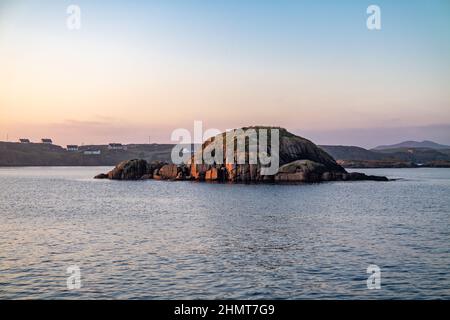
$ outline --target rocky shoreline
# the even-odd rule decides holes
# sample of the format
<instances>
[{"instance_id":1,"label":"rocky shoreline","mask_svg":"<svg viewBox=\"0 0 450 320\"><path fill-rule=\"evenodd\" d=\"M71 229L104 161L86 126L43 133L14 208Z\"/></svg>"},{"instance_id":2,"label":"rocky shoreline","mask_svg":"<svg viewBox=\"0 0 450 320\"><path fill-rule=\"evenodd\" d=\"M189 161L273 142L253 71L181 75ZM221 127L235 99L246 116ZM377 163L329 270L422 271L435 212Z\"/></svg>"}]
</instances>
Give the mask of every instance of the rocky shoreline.
<instances>
[{"instance_id":1,"label":"rocky shoreline","mask_svg":"<svg viewBox=\"0 0 450 320\"><path fill-rule=\"evenodd\" d=\"M226 167L206 169L198 175L191 175L190 166L171 164L157 161L149 163L145 160L141 159L132 159L120 163L114 169L107 173L101 173L93 178L98 179L123 180L146 180L151 179L158 180L187 181L191 180L196 181L225 182L239 183L237 182L249 183L253 182L274 183L305 182L342 181L362 181L366 180L377 181L389 181L386 177L369 175L363 173L353 172L334 172L317 170L318 164L307 160L299 160L281 167L278 173L272 176L266 176L265 178L257 180L253 179L251 165L244 169L239 169L240 173L236 178L230 179Z\"/></svg>"},{"instance_id":2,"label":"rocky shoreline","mask_svg":"<svg viewBox=\"0 0 450 320\"><path fill-rule=\"evenodd\" d=\"M441 160L433 161L429 161L424 163L418 164L414 162L408 161L386 160L339 160L336 162L346 168L357 169L382 168L450 168L450 161Z\"/></svg>"},{"instance_id":3,"label":"rocky shoreline","mask_svg":"<svg viewBox=\"0 0 450 320\"><path fill-rule=\"evenodd\" d=\"M197 155L201 158L206 150L220 150L223 146L223 139L233 139L233 146L238 141L246 141L247 136L243 134L248 130L254 130L258 136L261 130L273 129L273 127L245 127L232 136L227 136L223 133L204 142L200 149L185 163L179 165L158 161L149 162L143 159L135 159L123 161L108 173L103 173L94 177L98 179L125 180L144 180L148 179L163 180L188 181L188 180L230 183L280 183L299 182L312 183L326 181L361 181L365 180L378 181L389 181L386 177L367 175L363 173L353 172L349 173L327 153L308 140L293 134L282 128L276 128L279 132L279 148L276 159L279 163L279 167L275 174L268 175L263 173L265 166L259 162L253 163L246 162L241 164L237 160L241 157L249 159L249 151L240 152L235 149L233 154L234 158L231 163L224 160L210 164L198 163L194 160ZM267 151L272 152L270 144Z\"/></svg>"}]
</instances>

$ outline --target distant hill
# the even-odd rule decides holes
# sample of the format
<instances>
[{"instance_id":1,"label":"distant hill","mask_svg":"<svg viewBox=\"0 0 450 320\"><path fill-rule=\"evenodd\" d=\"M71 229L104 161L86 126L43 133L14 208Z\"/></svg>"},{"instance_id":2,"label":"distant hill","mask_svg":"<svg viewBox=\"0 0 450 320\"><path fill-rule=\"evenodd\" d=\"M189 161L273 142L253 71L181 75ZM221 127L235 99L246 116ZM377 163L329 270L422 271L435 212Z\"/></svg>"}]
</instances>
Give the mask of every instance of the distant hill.
<instances>
[{"instance_id":1,"label":"distant hill","mask_svg":"<svg viewBox=\"0 0 450 320\"><path fill-rule=\"evenodd\" d=\"M60 146L47 144L34 143L20 144L22 143L0 142L0 166L111 166L115 165L120 161L138 158L150 161L156 160L169 161L173 145L169 144L136 144L126 145L126 150L109 150L107 145L103 145L81 146L78 151L68 151ZM100 154L84 154L89 150L93 150L100 151Z\"/></svg>"},{"instance_id":2,"label":"distant hill","mask_svg":"<svg viewBox=\"0 0 450 320\"><path fill-rule=\"evenodd\" d=\"M359 147L353 146L346 146L324 145L318 146L331 155L334 159L341 160L382 160L385 156L385 155Z\"/></svg>"},{"instance_id":3,"label":"distant hill","mask_svg":"<svg viewBox=\"0 0 450 320\"><path fill-rule=\"evenodd\" d=\"M94 145L80 146L78 151L69 151L57 145L34 143L22 143L0 142L0 166L113 166L123 160L142 159L149 161L157 160L170 162L173 144L132 144L126 145L126 150L110 150L107 145ZM378 150L369 150L354 146L339 146L321 145L320 148L329 154L343 166L351 168L390 167L414 167L419 166L450 167L450 149L439 149L403 147ZM89 150L100 151L100 154L85 154Z\"/></svg>"},{"instance_id":4,"label":"distant hill","mask_svg":"<svg viewBox=\"0 0 450 320\"><path fill-rule=\"evenodd\" d=\"M388 149L376 150L377 153L383 155L383 159L392 159L404 161L408 161L416 163L423 163L433 161L450 160L450 149L441 149L417 148L392 148Z\"/></svg>"},{"instance_id":5,"label":"distant hill","mask_svg":"<svg viewBox=\"0 0 450 320\"><path fill-rule=\"evenodd\" d=\"M450 149L410 148L394 148L378 150L373 149L369 150L360 147L350 146L332 146L326 145L320 147L338 161L342 165L349 168L392 167L400 168L405 167L430 166L439 166L446 167L450 166Z\"/></svg>"},{"instance_id":6,"label":"distant hill","mask_svg":"<svg viewBox=\"0 0 450 320\"><path fill-rule=\"evenodd\" d=\"M450 146L439 144L432 141L428 141L426 140L421 142L415 141L405 141L397 144L389 145L384 145L378 146L371 150L383 150L389 149L410 148L417 148L438 149L450 149Z\"/></svg>"}]
</instances>

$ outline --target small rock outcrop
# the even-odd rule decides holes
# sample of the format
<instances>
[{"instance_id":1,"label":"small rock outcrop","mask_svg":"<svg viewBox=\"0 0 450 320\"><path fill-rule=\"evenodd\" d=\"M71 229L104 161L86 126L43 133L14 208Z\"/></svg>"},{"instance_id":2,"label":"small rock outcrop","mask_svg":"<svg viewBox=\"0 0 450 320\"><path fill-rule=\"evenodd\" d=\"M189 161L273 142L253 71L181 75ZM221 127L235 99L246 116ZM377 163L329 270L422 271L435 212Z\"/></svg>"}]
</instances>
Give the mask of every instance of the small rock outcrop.
<instances>
[{"instance_id":1,"label":"small rock outcrop","mask_svg":"<svg viewBox=\"0 0 450 320\"><path fill-rule=\"evenodd\" d=\"M140 159L135 159L131 160L123 161L117 165L114 169L107 174L109 179L116 180L136 180L141 179L141 177L148 173L148 165L147 161Z\"/></svg>"},{"instance_id":2,"label":"small rock outcrop","mask_svg":"<svg viewBox=\"0 0 450 320\"><path fill-rule=\"evenodd\" d=\"M305 181L314 182L318 182L322 180L322 174L329 173L325 165L309 160L297 160L281 166L278 172L275 176L275 181L280 182L300 182Z\"/></svg>"},{"instance_id":3,"label":"small rock outcrop","mask_svg":"<svg viewBox=\"0 0 450 320\"><path fill-rule=\"evenodd\" d=\"M102 173L97 175L93 178L96 179L108 179L108 174Z\"/></svg>"},{"instance_id":4,"label":"small rock outcrop","mask_svg":"<svg viewBox=\"0 0 450 320\"><path fill-rule=\"evenodd\" d=\"M107 173L100 174L94 177L96 179L126 180L136 180L153 179L153 172L163 167L167 163L158 162L158 161L150 163L143 159L133 159L131 160L126 160L119 163L114 169Z\"/></svg>"},{"instance_id":5,"label":"small rock outcrop","mask_svg":"<svg viewBox=\"0 0 450 320\"><path fill-rule=\"evenodd\" d=\"M359 181L363 180L388 181L387 177L371 176L355 172L349 173L327 153L309 140L295 135L282 128L264 127L247 127L229 134L223 133L204 142L201 147L191 158L187 163L180 165L158 162L149 163L142 159L135 159L121 162L107 174L98 174L95 179L131 180L155 179L160 180L189 180L227 182L235 183L242 182L260 182L277 183L300 182L343 181ZM254 162L248 160L254 155L254 151L248 149L250 139L259 139L262 128L266 133L270 129L278 129L279 137L278 144L279 148L277 153L270 142L266 146L267 154L271 154L277 160L279 167L276 173L268 175L262 173L267 164L262 164L258 156ZM206 151L210 154L219 161L215 161L211 164L199 163L195 159L202 159ZM235 146L231 153L226 152L227 139L231 139L229 145ZM248 129L252 129L257 133L253 137L249 136L245 133ZM240 142L244 141L246 148L242 151L236 147ZM219 158L214 157L215 153L224 147L222 157L218 152ZM234 157L231 162L226 155ZM240 162L239 159L246 159ZM268 141L272 141L269 136Z\"/></svg>"}]
</instances>

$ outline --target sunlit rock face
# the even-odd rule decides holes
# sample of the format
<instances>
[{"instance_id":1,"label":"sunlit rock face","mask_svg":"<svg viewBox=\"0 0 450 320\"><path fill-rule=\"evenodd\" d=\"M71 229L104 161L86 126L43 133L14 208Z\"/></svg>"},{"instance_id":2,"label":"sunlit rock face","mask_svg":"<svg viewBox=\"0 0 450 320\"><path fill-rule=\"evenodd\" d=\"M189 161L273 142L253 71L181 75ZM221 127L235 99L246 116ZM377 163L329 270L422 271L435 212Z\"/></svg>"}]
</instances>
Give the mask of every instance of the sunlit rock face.
<instances>
[{"instance_id":1,"label":"sunlit rock face","mask_svg":"<svg viewBox=\"0 0 450 320\"><path fill-rule=\"evenodd\" d=\"M229 133L223 133L212 138L204 143L191 160L190 169L192 178L199 180L231 182L314 182L322 180L322 175L327 172L334 173L346 173L345 169L336 163L332 157L309 140L295 135L283 128L273 127L248 127ZM278 164L276 172L272 174L263 174L262 169L268 166L267 162L263 164L260 158L261 152L265 152L268 159ZM272 140L273 130L277 130L278 135L276 140ZM205 158L213 158L214 162L204 163ZM245 149L239 148L239 144L245 145ZM278 143L278 148L274 148L274 143ZM219 150L222 150L221 154L217 157Z\"/></svg>"}]
</instances>

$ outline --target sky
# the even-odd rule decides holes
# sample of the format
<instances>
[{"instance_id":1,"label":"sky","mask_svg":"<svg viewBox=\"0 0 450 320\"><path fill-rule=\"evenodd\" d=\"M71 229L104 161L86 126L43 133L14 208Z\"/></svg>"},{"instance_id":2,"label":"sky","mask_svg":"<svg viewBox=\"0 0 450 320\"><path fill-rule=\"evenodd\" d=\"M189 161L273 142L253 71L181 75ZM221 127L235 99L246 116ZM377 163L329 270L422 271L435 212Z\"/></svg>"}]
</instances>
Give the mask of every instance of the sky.
<instances>
[{"instance_id":1,"label":"sky","mask_svg":"<svg viewBox=\"0 0 450 320\"><path fill-rule=\"evenodd\" d=\"M117 1L85 0L58 1L0 0L0 140L16 141L25 137L34 140L49 136L58 144L96 144L112 142L135 143L169 142L172 131L180 127L193 131L194 120L203 121L203 127L222 130L250 125L278 125L320 144L357 145L367 147L409 140L432 140L450 145L450 2L446 0L413 1L345 0L341 1L235 0L222 1L206 0ZM377 4L381 10L381 30L369 30L366 25L368 5ZM79 6L81 13L81 30L67 29L67 7L72 4Z\"/></svg>"}]
</instances>

